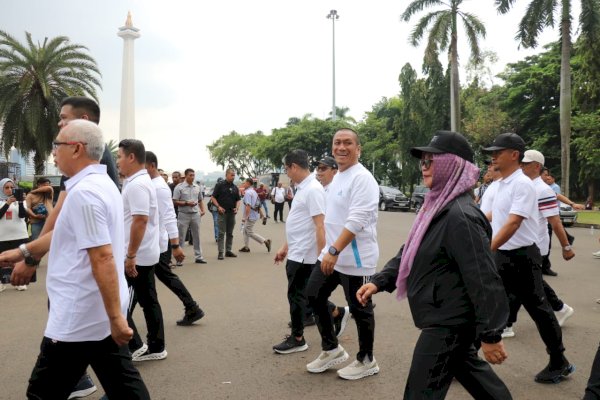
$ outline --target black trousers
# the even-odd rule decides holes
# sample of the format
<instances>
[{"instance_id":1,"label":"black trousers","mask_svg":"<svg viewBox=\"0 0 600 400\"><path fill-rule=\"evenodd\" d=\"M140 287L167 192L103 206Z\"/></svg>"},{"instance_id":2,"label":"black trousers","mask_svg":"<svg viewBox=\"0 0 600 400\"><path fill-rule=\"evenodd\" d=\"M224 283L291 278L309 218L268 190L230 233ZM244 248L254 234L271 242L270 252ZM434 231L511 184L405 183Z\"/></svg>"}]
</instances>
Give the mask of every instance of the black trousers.
<instances>
[{"instance_id":1,"label":"black trousers","mask_svg":"<svg viewBox=\"0 0 600 400\"><path fill-rule=\"evenodd\" d=\"M219 230L218 243L218 253L224 253L224 250L228 252L232 251L233 236L233 232L235 227L235 222L236 214L227 210L224 214L219 214L218 219Z\"/></svg>"},{"instance_id":2,"label":"black trousers","mask_svg":"<svg viewBox=\"0 0 600 400\"><path fill-rule=\"evenodd\" d=\"M480 358L474 345L475 333L475 328L455 329L438 327L423 329L416 344L404 394L404 400L444 399L446 395L453 378L456 378L471 395L475 400L486 399L508 400L512 398L510 392L488 363Z\"/></svg>"},{"instance_id":3,"label":"black trousers","mask_svg":"<svg viewBox=\"0 0 600 400\"><path fill-rule=\"evenodd\" d=\"M556 293L546 281L542 278L542 283L545 296L553 311L557 312L561 310L564 306L564 302L558 297ZM517 316L519 311L521 307L521 303L518 298L513 298L509 300L509 304L510 312L508 321L507 326L512 326L517 320Z\"/></svg>"},{"instance_id":4,"label":"black trousers","mask_svg":"<svg viewBox=\"0 0 600 400\"><path fill-rule=\"evenodd\" d=\"M138 266L137 267L138 276L134 278L127 276L127 280L130 288L130 303L127 316L129 326L134 330L134 335L129 344L129 348L132 352L142 347L143 343L132 317L133 312L137 303L142 307L147 327L147 344L151 353L159 353L163 351L165 347L164 325L161 307L158 300L155 283L155 266Z\"/></svg>"},{"instance_id":5,"label":"black trousers","mask_svg":"<svg viewBox=\"0 0 600 400\"><path fill-rule=\"evenodd\" d=\"M172 251L170 245L166 251L160 254L159 263L156 265L155 272L156 277L180 299L186 309L191 309L197 306L197 304L181 280L172 270L169 266Z\"/></svg>"},{"instance_id":6,"label":"black trousers","mask_svg":"<svg viewBox=\"0 0 600 400\"><path fill-rule=\"evenodd\" d=\"M138 371L134 366L127 346L118 346L110 336L100 341L76 342L60 342L44 337L40 347L40 353L30 378L27 393L27 399L43 400L41 399L56 400L67 399L89 364L93 369L110 399L151 399L148 391Z\"/></svg>"},{"instance_id":7,"label":"black trousers","mask_svg":"<svg viewBox=\"0 0 600 400\"><path fill-rule=\"evenodd\" d=\"M303 336L304 328L304 321L306 313L306 287L313 268L315 264L306 264L294 261L288 259L286 263L286 272L288 283L287 296L290 308L291 326L291 332L293 336L298 337Z\"/></svg>"},{"instance_id":8,"label":"black trousers","mask_svg":"<svg viewBox=\"0 0 600 400\"><path fill-rule=\"evenodd\" d=\"M600 345L594 359L589 379L585 390L585 394L582 400L600 400Z\"/></svg>"},{"instance_id":9,"label":"black trousers","mask_svg":"<svg viewBox=\"0 0 600 400\"><path fill-rule=\"evenodd\" d=\"M334 349L339 345L334 329L333 319L328 302L329 297L338 285L342 285L348 305L357 325L359 344L359 351L356 358L362 361L367 354L371 360L373 356L375 324L374 312L371 300L363 307L356 298L356 293L362 285L369 282L370 277L364 276L353 276L344 274L334 270L332 274L328 276L324 275L320 267L320 263L318 260L310 276L307 288L308 305L314 310L316 322L322 339L322 349L326 351Z\"/></svg>"},{"instance_id":10,"label":"black trousers","mask_svg":"<svg viewBox=\"0 0 600 400\"><path fill-rule=\"evenodd\" d=\"M274 204L274 221L277 221L277 215L279 214L280 221L283 221L283 210L285 202L280 203L276 202Z\"/></svg>"},{"instance_id":11,"label":"black trousers","mask_svg":"<svg viewBox=\"0 0 600 400\"><path fill-rule=\"evenodd\" d=\"M512 309L514 304L522 304L536 324L539 333L546 346L547 351L550 356L561 356L565 349L562 340L562 332L554 313L546 299L544 292L541 270L541 256L538 248L535 244L530 246L508 251L498 250L495 255L495 261L506 291Z\"/></svg>"}]
</instances>

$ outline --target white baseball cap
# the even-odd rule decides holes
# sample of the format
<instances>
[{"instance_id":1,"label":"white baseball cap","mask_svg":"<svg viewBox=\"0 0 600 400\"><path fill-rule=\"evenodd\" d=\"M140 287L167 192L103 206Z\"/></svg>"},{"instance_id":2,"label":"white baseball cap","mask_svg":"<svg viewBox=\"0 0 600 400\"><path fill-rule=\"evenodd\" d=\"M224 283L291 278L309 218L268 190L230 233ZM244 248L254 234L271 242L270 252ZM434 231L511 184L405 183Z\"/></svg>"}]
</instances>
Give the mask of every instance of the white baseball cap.
<instances>
[{"instance_id":1,"label":"white baseball cap","mask_svg":"<svg viewBox=\"0 0 600 400\"><path fill-rule=\"evenodd\" d=\"M536 150L529 150L525 151L524 156L522 160L523 163L536 162L540 163L543 167L545 160L545 159L542 153Z\"/></svg>"}]
</instances>

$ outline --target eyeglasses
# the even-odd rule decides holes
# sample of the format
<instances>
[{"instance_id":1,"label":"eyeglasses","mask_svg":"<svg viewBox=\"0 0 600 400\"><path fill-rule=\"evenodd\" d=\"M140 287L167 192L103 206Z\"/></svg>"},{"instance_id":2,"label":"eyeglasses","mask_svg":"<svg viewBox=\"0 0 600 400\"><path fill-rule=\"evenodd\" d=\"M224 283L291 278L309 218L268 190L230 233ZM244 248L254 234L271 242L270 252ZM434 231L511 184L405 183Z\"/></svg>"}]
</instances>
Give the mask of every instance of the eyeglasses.
<instances>
[{"instance_id":1,"label":"eyeglasses","mask_svg":"<svg viewBox=\"0 0 600 400\"><path fill-rule=\"evenodd\" d=\"M421 168L429 169L431 165L434 160L432 159L421 159L419 163Z\"/></svg>"},{"instance_id":2,"label":"eyeglasses","mask_svg":"<svg viewBox=\"0 0 600 400\"><path fill-rule=\"evenodd\" d=\"M317 171L325 171L329 169L333 169L332 167L326 166L318 166L317 169Z\"/></svg>"},{"instance_id":3,"label":"eyeglasses","mask_svg":"<svg viewBox=\"0 0 600 400\"><path fill-rule=\"evenodd\" d=\"M52 149L55 150L61 145L74 145L78 144L87 145L87 143L78 141L69 141L63 142L57 141L53 141L52 144Z\"/></svg>"}]
</instances>

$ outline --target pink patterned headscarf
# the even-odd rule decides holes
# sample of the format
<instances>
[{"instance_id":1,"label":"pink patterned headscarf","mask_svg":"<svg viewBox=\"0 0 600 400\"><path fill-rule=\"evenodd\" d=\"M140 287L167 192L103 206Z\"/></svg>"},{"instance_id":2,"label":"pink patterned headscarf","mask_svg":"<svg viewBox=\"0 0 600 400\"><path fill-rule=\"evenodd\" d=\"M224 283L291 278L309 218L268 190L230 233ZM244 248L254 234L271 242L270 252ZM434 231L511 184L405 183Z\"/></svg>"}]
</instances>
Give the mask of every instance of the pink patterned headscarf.
<instances>
[{"instance_id":1,"label":"pink patterned headscarf","mask_svg":"<svg viewBox=\"0 0 600 400\"><path fill-rule=\"evenodd\" d=\"M479 176L479 168L470 162L456 155L448 153L433 154L433 177L431 191L427 193L424 203L410 231L401 259L398 278L396 284L398 290L397 295L398 301L407 297L407 280L414 261L415 256L434 216L455 198L469 190L475 185Z\"/></svg>"}]
</instances>

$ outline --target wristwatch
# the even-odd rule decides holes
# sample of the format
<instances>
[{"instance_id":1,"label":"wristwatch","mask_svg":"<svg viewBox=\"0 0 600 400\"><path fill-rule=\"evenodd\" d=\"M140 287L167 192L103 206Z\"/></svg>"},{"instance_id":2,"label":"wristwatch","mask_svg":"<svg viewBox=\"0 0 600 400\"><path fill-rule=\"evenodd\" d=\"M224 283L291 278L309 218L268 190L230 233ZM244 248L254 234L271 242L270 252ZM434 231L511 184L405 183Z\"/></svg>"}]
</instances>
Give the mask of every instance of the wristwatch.
<instances>
[{"instance_id":1,"label":"wristwatch","mask_svg":"<svg viewBox=\"0 0 600 400\"><path fill-rule=\"evenodd\" d=\"M336 256L340 254L340 251L335 248L334 246L330 246L328 250L329 254L333 255L331 256Z\"/></svg>"},{"instance_id":2,"label":"wristwatch","mask_svg":"<svg viewBox=\"0 0 600 400\"><path fill-rule=\"evenodd\" d=\"M170 245L172 249L176 249L180 247L180 245L178 244L172 244Z\"/></svg>"},{"instance_id":3,"label":"wristwatch","mask_svg":"<svg viewBox=\"0 0 600 400\"><path fill-rule=\"evenodd\" d=\"M24 258L25 264L30 267L35 267L39 265L39 261L32 257L31 253L30 253L25 244L22 244L18 247L21 252Z\"/></svg>"},{"instance_id":4,"label":"wristwatch","mask_svg":"<svg viewBox=\"0 0 600 400\"><path fill-rule=\"evenodd\" d=\"M569 245L565 246L563 248L564 251L572 251L572 247Z\"/></svg>"}]
</instances>

